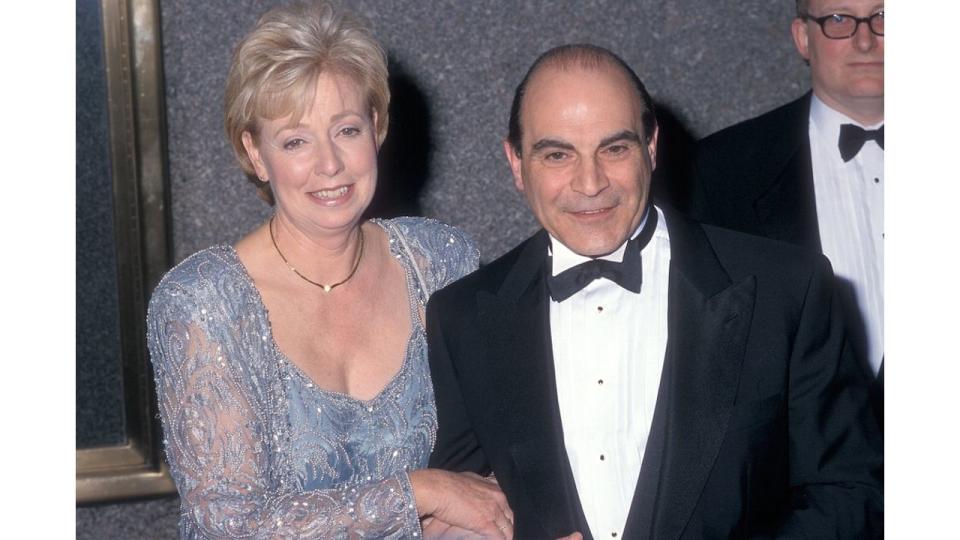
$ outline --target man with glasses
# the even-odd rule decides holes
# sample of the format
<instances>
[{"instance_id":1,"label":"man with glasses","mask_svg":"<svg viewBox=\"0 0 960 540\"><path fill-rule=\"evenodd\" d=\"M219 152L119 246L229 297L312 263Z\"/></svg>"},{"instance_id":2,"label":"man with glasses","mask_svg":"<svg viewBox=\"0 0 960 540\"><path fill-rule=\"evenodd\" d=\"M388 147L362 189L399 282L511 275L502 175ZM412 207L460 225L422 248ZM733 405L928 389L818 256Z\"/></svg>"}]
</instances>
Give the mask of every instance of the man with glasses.
<instances>
[{"instance_id":1,"label":"man with glasses","mask_svg":"<svg viewBox=\"0 0 960 540\"><path fill-rule=\"evenodd\" d=\"M705 222L807 246L828 256L837 276L847 325L857 357L870 377L874 377L874 407L882 426L884 335L883 317L884 55L884 5L882 0L798 0L791 33L797 50L810 66L812 92L782 107L709 136L698 143L692 213Z\"/></svg>"}]
</instances>

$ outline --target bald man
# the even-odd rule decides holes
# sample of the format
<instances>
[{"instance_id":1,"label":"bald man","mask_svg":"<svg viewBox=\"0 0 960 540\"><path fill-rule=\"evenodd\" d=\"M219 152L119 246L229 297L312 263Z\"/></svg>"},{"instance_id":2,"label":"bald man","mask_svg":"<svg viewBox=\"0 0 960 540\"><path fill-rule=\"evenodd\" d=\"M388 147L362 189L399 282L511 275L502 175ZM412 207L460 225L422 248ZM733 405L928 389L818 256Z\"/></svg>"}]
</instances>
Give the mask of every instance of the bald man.
<instances>
[{"instance_id":1,"label":"bald man","mask_svg":"<svg viewBox=\"0 0 960 540\"><path fill-rule=\"evenodd\" d=\"M432 296L427 311L429 355L438 413L438 433L431 466L495 475L514 512L516 538L555 538L579 532L587 538L753 538L757 537L862 538L877 533L881 511L879 436L867 399L866 382L848 346L827 260L789 245L693 222L652 203L649 194L659 135L651 98L637 75L615 53L590 45L571 45L548 51L533 64L515 93L505 151L515 184L543 229L499 259Z\"/></svg>"}]
</instances>

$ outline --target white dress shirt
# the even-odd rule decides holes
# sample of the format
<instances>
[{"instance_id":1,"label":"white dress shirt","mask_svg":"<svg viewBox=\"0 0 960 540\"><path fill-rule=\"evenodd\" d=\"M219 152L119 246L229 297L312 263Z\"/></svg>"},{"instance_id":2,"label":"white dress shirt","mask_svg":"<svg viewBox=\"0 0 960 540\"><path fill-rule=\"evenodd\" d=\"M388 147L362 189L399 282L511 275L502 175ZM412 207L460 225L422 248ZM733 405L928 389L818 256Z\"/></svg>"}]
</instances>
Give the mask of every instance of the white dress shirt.
<instances>
[{"instance_id":1,"label":"white dress shirt","mask_svg":"<svg viewBox=\"0 0 960 540\"><path fill-rule=\"evenodd\" d=\"M621 538L634 493L654 413L667 340L667 297L670 255L668 231L661 211L651 206L659 214L654 236L642 251L642 287L640 293L633 293L605 278L597 279L563 302L550 301L550 324L558 395L565 445L582 506L590 529L596 538ZM589 259L573 252L551 236L554 275ZM602 258L621 262L625 249L626 243L615 252ZM643 222L633 236L642 230Z\"/></svg>"},{"instance_id":2,"label":"white dress shirt","mask_svg":"<svg viewBox=\"0 0 960 540\"><path fill-rule=\"evenodd\" d=\"M883 292L884 222L883 197L884 175L884 152L874 140L867 141L857 155L847 163L842 160L837 146L841 124L854 124L866 129L875 129L883 125L865 126L830 108L814 95L811 103L809 129L816 206L822 250L831 262L841 288L845 311L861 315L846 317L853 342L858 354L865 356L874 374L878 372L884 353L884 296ZM863 318L862 329L856 321Z\"/></svg>"}]
</instances>

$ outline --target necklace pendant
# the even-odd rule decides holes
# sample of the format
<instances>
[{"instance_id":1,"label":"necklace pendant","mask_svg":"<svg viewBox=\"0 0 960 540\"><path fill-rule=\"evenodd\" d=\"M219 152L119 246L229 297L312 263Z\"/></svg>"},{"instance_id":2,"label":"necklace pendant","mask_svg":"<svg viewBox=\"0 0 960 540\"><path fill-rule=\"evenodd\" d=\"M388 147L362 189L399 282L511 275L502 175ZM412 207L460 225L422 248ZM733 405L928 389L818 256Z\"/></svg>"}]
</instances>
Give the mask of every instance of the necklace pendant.
<instances>
[{"instance_id":1,"label":"necklace pendant","mask_svg":"<svg viewBox=\"0 0 960 540\"><path fill-rule=\"evenodd\" d=\"M359 236L359 244L356 257L349 275L344 279L336 283L326 285L311 280L295 269L289 262L280 250L275 239L273 225L276 215L270 217L268 227L271 241L277 253L281 259L294 274L304 281L322 289L325 293L329 293L334 288L347 282L353 277L356 272L363 254L364 248L364 236L362 227L358 228Z\"/></svg>"}]
</instances>

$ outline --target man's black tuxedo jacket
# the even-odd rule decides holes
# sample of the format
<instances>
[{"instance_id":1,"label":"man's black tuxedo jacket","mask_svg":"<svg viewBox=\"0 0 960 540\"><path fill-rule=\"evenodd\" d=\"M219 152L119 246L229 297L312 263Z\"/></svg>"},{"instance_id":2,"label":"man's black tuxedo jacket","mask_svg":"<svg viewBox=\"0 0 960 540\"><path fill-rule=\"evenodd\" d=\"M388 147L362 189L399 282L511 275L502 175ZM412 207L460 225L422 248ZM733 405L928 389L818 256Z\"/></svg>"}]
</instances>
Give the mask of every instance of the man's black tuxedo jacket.
<instances>
[{"instance_id":1,"label":"man's black tuxedo jacket","mask_svg":"<svg viewBox=\"0 0 960 540\"><path fill-rule=\"evenodd\" d=\"M807 93L799 99L753 119L731 126L705 138L697 143L693 173L694 182L691 215L700 221L800 245L820 252L821 246L816 211L809 135L808 131L811 94Z\"/></svg>"},{"instance_id":2,"label":"man's black tuxedo jacket","mask_svg":"<svg viewBox=\"0 0 960 540\"><path fill-rule=\"evenodd\" d=\"M826 260L783 243L707 226L667 213L671 252L668 299L668 343L652 427L624 538L745 538L777 533L817 539L868 537L879 519L882 505L879 476L882 466L877 429L868 408L865 382L848 349ZM427 308L429 354L440 425L430 466L462 471L494 472L515 514L515 535L521 539L555 538L578 530L590 538L565 449L554 376L546 282L548 236L542 230L516 248L476 272L434 294Z\"/></svg>"},{"instance_id":3,"label":"man's black tuxedo jacket","mask_svg":"<svg viewBox=\"0 0 960 540\"><path fill-rule=\"evenodd\" d=\"M821 246L814 189L809 131L809 113L812 94L808 92L801 98L760 116L731 126L705 138L696 144L690 214L702 222L792 243L820 252ZM883 367L872 387L874 407L881 422L883 417ZM847 328L862 342L865 330L857 309L849 309ZM866 361L862 359L863 370L869 371ZM845 289L844 294L853 294Z\"/></svg>"}]
</instances>

